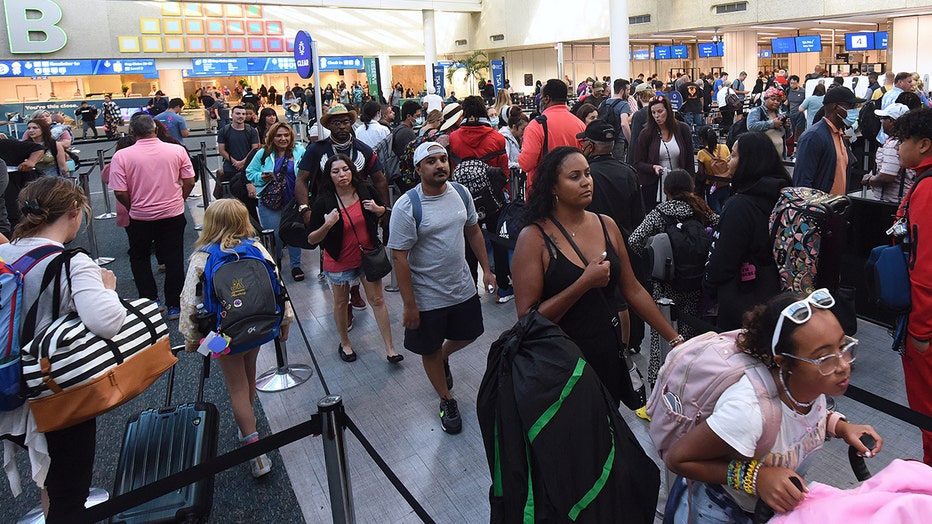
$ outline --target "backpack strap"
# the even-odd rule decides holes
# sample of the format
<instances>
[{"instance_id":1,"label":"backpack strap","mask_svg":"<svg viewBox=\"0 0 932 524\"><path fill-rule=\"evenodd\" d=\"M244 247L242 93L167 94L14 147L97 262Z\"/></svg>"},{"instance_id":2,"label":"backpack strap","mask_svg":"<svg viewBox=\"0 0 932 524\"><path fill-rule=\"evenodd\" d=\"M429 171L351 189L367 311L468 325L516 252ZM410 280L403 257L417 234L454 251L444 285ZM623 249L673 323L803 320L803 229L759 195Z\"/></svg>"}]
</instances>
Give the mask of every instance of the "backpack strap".
<instances>
[{"instance_id":1,"label":"backpack strap","mask_svg":"<svg viewBox=\"0 0 932 524\"><path fill-rule=\"evenodd\" d=\"M418 228L421 222L423 213L420 197L415 187L406 192L412 205L412 215L415 221L416 228ZM472 198L467 189L461 185L451 181L447 181L448 185L454 188L461 198L465 207L468 211L468 203Z\"/></svg>"},{"instance_id":2,"label":"backpack strap","mask_svg":"<svg viewBox=\"0 0 932 524\"><path fill-rule=\"evenodd\" d=\"M754 388L762 414L763 424L763 432L757 444L754 458L760 458L770 452L776 441L782 422L782 408L775 382L768 368L762 365L754 365L746 368L745 372Z\"/></svg>"},{"instance_id":3,"label":"backpack strap","mask_svg":"<svg viewBox=\"0 0 932 524\"><path fill-rule=\"evenodd\" d=\"M542 127L543 133L543 139L541 151L541 158L549 152L549 144L548 140L549 136L547 118L545 115L542 114L534 118Z\"/></svg>"},{"instance_id":4,"label":"backpack strap","mask_svg":"<svg viewBox=\"0 0 932 524\"><path fill-rule=\"evenodd\" d=\"M14 269L24 275L30 271L36 264L53 254L63 251L63 248L53 244L48 244L33 249L28 252L11 264Z\"/></svg>"}]
</instances>

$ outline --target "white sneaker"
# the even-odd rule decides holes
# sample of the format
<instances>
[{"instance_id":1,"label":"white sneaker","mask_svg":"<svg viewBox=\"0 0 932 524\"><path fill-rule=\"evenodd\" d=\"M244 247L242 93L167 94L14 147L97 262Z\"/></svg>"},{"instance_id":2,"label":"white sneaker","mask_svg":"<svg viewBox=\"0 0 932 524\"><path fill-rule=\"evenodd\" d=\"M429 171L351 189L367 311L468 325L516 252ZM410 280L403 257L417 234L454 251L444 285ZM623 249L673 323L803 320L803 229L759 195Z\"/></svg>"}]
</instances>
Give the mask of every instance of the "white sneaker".
<instances>
[{"instance_id":1,"label":"white sneaker","mask_svg":"<svg viewBox=\"0 0 932 524\"><path fill-rule=\"evenodd\" d=\"M251 471L253 478L259 478L269 473L271 469L271 463L266 454L262 454L257 457L250 460Z\"/></svg>"}]
</instances>

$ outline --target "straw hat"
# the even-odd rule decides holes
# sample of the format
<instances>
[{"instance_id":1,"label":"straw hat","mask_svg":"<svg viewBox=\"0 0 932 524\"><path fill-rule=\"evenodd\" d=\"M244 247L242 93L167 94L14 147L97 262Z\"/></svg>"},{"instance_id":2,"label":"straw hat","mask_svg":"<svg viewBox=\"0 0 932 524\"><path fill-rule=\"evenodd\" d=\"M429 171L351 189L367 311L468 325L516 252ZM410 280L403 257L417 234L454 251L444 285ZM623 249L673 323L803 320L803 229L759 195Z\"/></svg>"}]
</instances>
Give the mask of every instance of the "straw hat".
<instances>
[{"instance_id":1,"label":"straw hat","mask_svg":"<svg viewBox=\"0 0 932 524\"><path fill-rule=\"evenodd\" d=\"M351 121L355 121L357 117L357 114L355 110L348 110L344 104L337 104L328 109L326 114L322 115L320 119L321 125L327 127L330 119L335 116L347 114L346 115L350 115Z\"/></svg>"}]
</instances>

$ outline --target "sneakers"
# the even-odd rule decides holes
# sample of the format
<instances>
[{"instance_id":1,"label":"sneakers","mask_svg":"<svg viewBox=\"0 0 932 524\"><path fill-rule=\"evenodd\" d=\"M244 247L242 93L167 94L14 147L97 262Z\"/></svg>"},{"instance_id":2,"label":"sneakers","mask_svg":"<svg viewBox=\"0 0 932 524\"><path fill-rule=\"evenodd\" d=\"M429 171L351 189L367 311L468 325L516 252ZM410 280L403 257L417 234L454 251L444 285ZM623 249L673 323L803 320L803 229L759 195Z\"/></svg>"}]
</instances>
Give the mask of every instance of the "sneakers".
<instances>
[{"instance_id":1,"label":"sneakers","mask_svg":"<svg viewBox=\"0 0 932 524\"><path fill-rule=\"evenodd\" d=\"M513 288L510 287L506 288L499 288L497 292L497 296L496 303L503 304L508 302L514 299L514 295Z\"/></svg>"},{"instance_id":2,"label":"sneakers","mask_svg":"<svg viewBox=\"0 0 932 524\"><path fill-rule=\"evenodd\" d=\"M444 371L446 383L448 390L453 388L453 380L449 365L448 359L444 359Z\"/></svg>"},{"instance_id":3,"label":"sneakers","mask_svg":"<svg viewBox=\"0 0 932 524\"><path fill-rule=\"evenodd\" d=\"M161 300L157 299L153 301L157 304L159 313L164 313L166 309L163 304Z\"/></svg>"},{"instance_id":4,"label":"sneakers","mask_svg":"<svg viewBox=\"0 0 932 524\"><path fill-rule=\"evenodd\" d=\"M456 434L462 431L462 423L457 404L456 399L442 399L440 403L440 415L442 430L450 434Z\"/></svg>"},{"instance_id":5,"label":"sneakers","mask_svg":"<svg viewBox=\"0 0 932 524\"><path fill-rule=\"evenodd\" d=\"M167 320L171 321L178 320L180 316L180 307L167 307Z\"/></svg>"},{"instance_id":6,"label":"sneakers","mask_svg":"<svg viewBox=\"0 0 932 524\"><path fill-rule=\"evenodd\" d=\"M252 476L257 479L269 473L271 469L271 463L266 454L262 454L257 457L249 461L251 470Z\"/></svg>"},{"instance_id":7,"label":"sneakers","mask_svg":"<svg viewBox=\"0 0 932 524\"><path fill-rule=\"evenodd\" d=\"M350 303L353 309L360 310L366 309L367 305L361 296L359 289L359 285L350 287Z\"/></svg>"}]
</instances>

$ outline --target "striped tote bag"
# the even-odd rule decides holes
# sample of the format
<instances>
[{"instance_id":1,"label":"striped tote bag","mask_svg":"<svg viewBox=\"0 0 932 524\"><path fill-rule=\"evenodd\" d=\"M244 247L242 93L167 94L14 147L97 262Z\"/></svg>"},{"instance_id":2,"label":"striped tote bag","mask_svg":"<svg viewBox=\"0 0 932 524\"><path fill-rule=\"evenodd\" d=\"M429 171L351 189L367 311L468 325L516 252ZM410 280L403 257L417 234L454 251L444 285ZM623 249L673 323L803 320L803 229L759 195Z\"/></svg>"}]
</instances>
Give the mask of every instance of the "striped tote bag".
<instances>
[{"instance_id":1,"label":"striped tote bag","mask_svg":"<svg viewBox=\"0 0 932 524\"><path fill-rule=\"evenodd\" d=\"M29 404L40 432L46 432L68 427L95 417L120 405L140 394L177 361L171 351L167 327L155 302L147 299L139 299L131 301L121 300L128 313L118 334L111 339L104 339L90 332L75 312L59 318L39 333L22 348L23 376L30 395Z\"/></svg>"}]
</instances>

